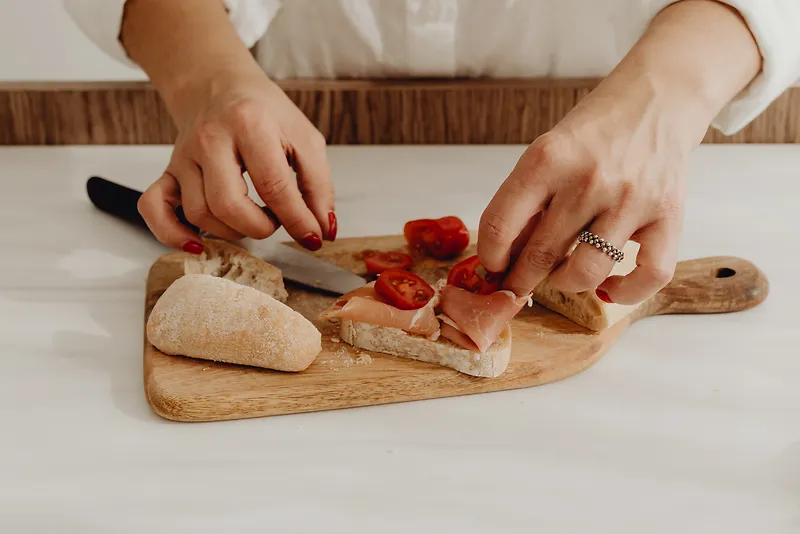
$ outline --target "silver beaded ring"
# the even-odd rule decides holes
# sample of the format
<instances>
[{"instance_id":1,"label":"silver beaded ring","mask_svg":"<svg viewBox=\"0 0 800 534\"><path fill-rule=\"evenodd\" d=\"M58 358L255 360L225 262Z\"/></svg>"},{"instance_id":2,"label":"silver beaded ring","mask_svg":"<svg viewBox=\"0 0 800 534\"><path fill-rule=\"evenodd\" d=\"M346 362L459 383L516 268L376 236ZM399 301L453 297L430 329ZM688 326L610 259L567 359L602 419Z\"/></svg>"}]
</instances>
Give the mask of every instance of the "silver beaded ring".
<instances>
[{"instance_id":1,"label":"silver beaded ring","mask_svg":"<svg viewBox=\"0 0 800 534\"><path fill-rule=\"evenodd\" d=\"M583 230L578 238L578 241L592 245L617 262L621 262L625 254L603 238L587 230Z\"/></svg>"}]
</instances>

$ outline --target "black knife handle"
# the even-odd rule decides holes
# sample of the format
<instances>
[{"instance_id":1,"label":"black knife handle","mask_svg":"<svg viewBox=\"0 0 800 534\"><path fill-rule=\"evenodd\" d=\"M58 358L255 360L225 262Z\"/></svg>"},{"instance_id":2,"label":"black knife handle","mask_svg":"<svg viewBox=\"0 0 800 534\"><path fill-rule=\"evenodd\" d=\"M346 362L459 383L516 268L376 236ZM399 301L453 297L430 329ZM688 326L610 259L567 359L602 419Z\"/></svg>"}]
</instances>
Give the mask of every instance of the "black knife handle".
<instances>
[{"instance_id":1,"label":"black knife handle","mask_svg":"<svg viewBox=\"0 0 800 534\"><path fill-rule=\"evenodd\" d=\"M91 202L100 210L125 221L144 228L148 228L146 223L138 211L137 203L142 194L141 192L96 176L92 176L87 181L86 187L88 196ZM185 217L182 207L176 208L176 215L181 223L185 225L195 232L199 232L198 228L190 223Z\"/></svg>"}]
</instances>

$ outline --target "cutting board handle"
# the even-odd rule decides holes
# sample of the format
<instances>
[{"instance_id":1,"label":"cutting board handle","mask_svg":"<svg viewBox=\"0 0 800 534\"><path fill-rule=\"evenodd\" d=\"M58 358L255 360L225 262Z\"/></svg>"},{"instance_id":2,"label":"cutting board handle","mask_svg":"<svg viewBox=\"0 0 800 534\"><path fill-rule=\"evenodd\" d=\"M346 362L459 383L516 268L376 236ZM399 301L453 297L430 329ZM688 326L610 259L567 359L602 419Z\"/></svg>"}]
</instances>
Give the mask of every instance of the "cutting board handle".
<instances>
[{"instance_id":1,"label":"cutting board handle","mask_svg":"<svg viewBox=\"0 0 800 534\"><path fill-rule=\"evenodd\" d=\"M767 277L751 262L737 257L710 257L679 262L672 281L654 297L647 315L679 314L704 314L738 312L757 306L767 298L769 287Z\"/></svg>"}]
</instances>

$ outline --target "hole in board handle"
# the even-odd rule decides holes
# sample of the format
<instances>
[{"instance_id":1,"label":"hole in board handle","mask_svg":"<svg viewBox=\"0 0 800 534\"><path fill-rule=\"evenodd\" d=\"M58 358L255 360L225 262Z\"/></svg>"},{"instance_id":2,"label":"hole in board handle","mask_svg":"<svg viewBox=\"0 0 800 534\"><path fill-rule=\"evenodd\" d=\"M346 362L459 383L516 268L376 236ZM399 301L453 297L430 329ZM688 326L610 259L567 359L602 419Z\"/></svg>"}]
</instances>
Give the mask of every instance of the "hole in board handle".
<instances>
[{"instance_id":1,"label":"hole in board handle","mask_svg":"<svg viewBox=\"0 0 800 534\"><path fill-rule=\"evenodd\" d=\"M730 268L719 268L716 274L716 278L726 278L734 276L736 273L736 271Z\"/></svg>"}]
</instances>

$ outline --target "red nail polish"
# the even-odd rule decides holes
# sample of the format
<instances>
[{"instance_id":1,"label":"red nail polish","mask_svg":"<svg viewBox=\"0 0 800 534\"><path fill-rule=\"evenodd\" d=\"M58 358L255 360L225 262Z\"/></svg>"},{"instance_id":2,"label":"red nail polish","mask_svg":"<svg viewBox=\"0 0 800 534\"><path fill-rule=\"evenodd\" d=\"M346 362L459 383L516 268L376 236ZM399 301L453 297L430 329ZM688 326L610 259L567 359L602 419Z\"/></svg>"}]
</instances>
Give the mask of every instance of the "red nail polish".
<instances>
[{"instance_id":1,"label":"red nail polish","mask_svg":"<svg viewBox=\"0 0 800 534\"><path fill-rule=\"evenodd\" d=\"M300 239L300 244L307 249L313 251L319 250L322 246L322 242L320 238L316 234L310 233Z\"/></svg>"},{"instance_id":2,"label":"red nail polish","mask_svg":"<svg viewBox=\"0 0 800 534\"><path fill-rule=\"evenodd\" d=\"M188 241L182 246L182 250L189 253L194 254L200 254L203 252L203 248L202 244L195 241Z\"/></svg>"},{"instance_id":3,"label":"red nail polish","mask_svg":"<svg viewBox=\"0 0 800 534\"><path fill-rule=\"evenodd\" d=\"M613 302L608 293L603 290L599 289L596 290L596 295L603 301L610 304L613 303Z\"/></svg>"},{"instance_id":4,"label":"red nail polish","mask_svg":"<svg viewBox=\"0 0 800 534\"><path fill-rule=\"evenodd\" d=\"M338 224L337 219L334 212L330 212L328 218L329 226L328 235L328 239L331 241L335 241L338 229Z\"/></svg>"}]
</instances>

